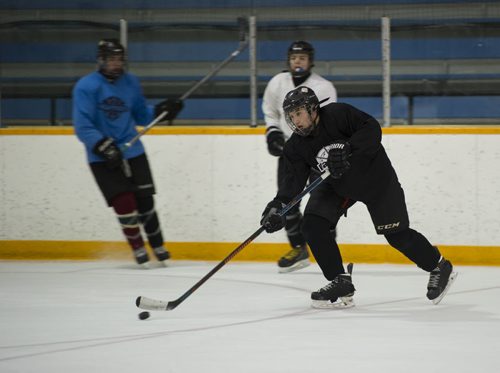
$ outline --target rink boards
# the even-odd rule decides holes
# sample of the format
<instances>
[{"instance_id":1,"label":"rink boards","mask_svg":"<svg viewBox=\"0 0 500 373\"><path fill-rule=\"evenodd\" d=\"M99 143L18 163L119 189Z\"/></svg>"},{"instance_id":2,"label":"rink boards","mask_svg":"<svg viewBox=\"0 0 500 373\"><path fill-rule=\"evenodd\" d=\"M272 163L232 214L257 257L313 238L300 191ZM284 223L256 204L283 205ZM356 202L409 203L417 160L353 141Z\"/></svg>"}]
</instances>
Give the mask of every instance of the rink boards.
<instances>
[{"instance_id":1,"label":"rink boards","mask_svg":"<svg viewBox=\"0 0 500 373\"><path fill-rule=\"evenodd\" d=\"M275 194L276 159L267 154L263 127L174 127L156 127L143 138L153 170L157 190L156 203L166 241L175 259L220 260L258 228L260 215L265 205ZM130 258L113 212L107 209L87 167L82 145L78 142L71 127L18 127L0 129L0 259L77 259ZM401 126L383 129L383 141L405 191L412 227L425 234L446 255L463 264L500 265L500 234L498 230L500 179L500 126ZM345 260L372 263L405 263L406 259L387 245L383 237L377 236L364 206L357 203L339 223L338 238ZM288 248L283 231L272 235L264 234L235 258L242 260L274 261Z\"/></svg>"}]
</instances>

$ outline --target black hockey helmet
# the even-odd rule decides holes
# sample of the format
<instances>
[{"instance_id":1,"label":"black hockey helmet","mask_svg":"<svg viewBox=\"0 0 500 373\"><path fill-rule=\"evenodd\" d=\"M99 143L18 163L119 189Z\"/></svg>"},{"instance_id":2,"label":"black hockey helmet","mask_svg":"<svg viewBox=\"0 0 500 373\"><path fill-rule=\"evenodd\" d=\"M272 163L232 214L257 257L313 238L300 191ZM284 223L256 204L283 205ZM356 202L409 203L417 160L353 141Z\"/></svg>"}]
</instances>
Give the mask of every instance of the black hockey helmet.
<instances>
[{"instance_id":1,"label":"black hockey helmet","mask_svg":"<svg viewBox=\"0 0 500 373\"><path fill-rule=\"evenodd\" d=\"M125 49L118 39L103 39L99 41L98 45L97 58L100 59L106 59L111 56L122 56L125 60Z\"/></svg>"},{"instance_id":2,"label":"black hockey helmet","mask_svg":"<svg viewBox=\"0 0 500 373\"><path fill-rule=\"evenodd\" d=\"M319 106L319 100L315 93L311 88L304 86L300 86L286 94L283 104L283 108L287 124L294 132L302 136L307 136L312 132L316 125L312 118L313 112L318 110ZM311 122L312 122L310 126L306 128L300 128L292 121L290 114L300 108L305 108L310 117Z\"/></svg>"},{"instance_id":3,"label":"black hockey helmet","mask_svg":"<svg viewBox=\"0 0 500 373\"><path fill-rule=\"evenodd\" d=\"M311 68L314 66L314 50L313 46L309 43L305 41L295 41L288 47L287 60L287 65L291 72L294 78L302 78L307 77L310 73ZM309 59L309 68L305 70L303 69L299 69L292 71L290 64L290 59L293 54L306 54Z\"/></svg>"},{"instance_id":4,"label":"black hockey helmet","mask_svg":"<svg viewBox=\"0 0 500 373\"><path fill-rule=\"evenodd\" d=\"M294 41L290 46L288 49L287 59L289 60L291 55L294 54L306 54L310 57L309 58L311 65L313 64L314 60L314 55L315 51L312 45L309 43L305 41Z\"/></svg>"},{"instance_id":5,"label":"black hockey helmet","mask_svg":"<svg viewBox=\"0 0 500 373\"><path fill-rule=\"evenodd\" d=\"M98 67L100 72L107 78L111 80L115 80L124 73L124 67L112 70L108 69L107 62L110 57L115 56L119 56L125 65L126 62L126 55L124 46L120 43L118 39L103 39L98 42L97 57Z\"/></svg>"}]
</instances>

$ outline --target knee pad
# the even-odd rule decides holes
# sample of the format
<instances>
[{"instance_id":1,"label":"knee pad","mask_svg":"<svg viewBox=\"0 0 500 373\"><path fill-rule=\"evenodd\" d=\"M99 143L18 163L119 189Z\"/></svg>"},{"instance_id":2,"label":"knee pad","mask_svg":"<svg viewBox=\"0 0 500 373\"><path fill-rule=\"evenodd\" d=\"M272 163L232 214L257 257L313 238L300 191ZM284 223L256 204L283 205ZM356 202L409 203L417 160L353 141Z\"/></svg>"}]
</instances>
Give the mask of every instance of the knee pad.
<instances>
[{"instance_id":1,"label":"knee pad","mask_svg":"<svg viewBox=\"0 0 500 373\"><path fill-rule=\"evenodd\" d=\"M144 246L144 244L140 230L139 217L137 210L137 202L133 193L127 192L128 193L123 193L116 196L111 200L111 205L115 211L118 221L126 238L133 249L138 249Z\"/></svg>"},{"instance_id":2,"label":"knee pad","mask_svg":"<svg viewBox=\"0 0 500 373\"><path fill-rule=\"evenodd\" d=\"M137 209L137 203L135 197L133 193L127 192L128 193L123 193L116 196L111 200L111 205L115 211L116 214L122 228L137 228L139 225Z\"/></svg>"},{"instance_id":3,"label":"knee pad","mask_svg":"<svg viewBox=\"0 0 500 373\"><path fill-rule=\"evenodd\" d=\"M318 236L323 232L330 232L331 223L326 219L316 215L308 214L303 217L302 223L302 232L308 241L309 241L311 237Z\"/></svg>"},{"instance_id":4,"label":"knee pad","mask_svg":"<svg viewBox=\"0 0 500 373\"><path fill-rule=\"evenodd\" d=\"M117 214L129 214L133 212L137 212L137 201L133 193L129 192L121 193L114 197L111 201L111 205Z\"/></svg>"},{"instance_id":5,"label":"knee pad","mask_svg":"<svg viewBox=\"0 0 500 373\"><path fill-rule=\"evenodd\" d=\"M140 222L144 225L145 225L152 219L156 216L156 213L154 204L154 200L152 196L148 196L146 197L141 197L137 199L137 202Z\"/></svg>"},{"instance_id":6,"label":"knee pad","mask_svg":"<svg viewBox=\"0 0 500 373\"><path fill-rule=\"evenodd\" d=\"M154 209L154 200L153 196L147 196L143 197L137 197L137 205L139 213L142 214L146 213L151 210Z\"/></svg>"},{"instance_id":7,"label":"knee pad","mask_svg":"<svg viewBox=\"0 0 500 373\"><path fill-rule=\"evenodd\" d=\"M413 246L414 233L414 231L408 228L401 231L384 235L389 244L395 248L403 251Z\"/></svg>"}]
</instances>

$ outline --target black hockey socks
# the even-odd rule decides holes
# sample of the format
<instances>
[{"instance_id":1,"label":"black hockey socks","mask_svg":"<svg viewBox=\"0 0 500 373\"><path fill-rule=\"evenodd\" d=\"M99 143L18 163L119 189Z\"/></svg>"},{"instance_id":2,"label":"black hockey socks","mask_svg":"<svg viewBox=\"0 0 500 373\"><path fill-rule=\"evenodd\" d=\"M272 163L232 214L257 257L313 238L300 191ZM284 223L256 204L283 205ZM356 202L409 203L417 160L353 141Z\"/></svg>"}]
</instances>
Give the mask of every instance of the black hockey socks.
<instances>
[{"instance_id":1,"label":"black hockey socks","mask_svg":"<svg viewBox=\"0 0 500 373\"><path fill-rule=\"evenodd\" d=\"M133 193L127 192L129 193L122 193L112 199L111 204L116 213L123 232L126 238L133 250L137 250L144 247L144 242L141 234L139 222L139 217L137 211L137 206L135 197Z\"/></svg>"},{"instance_id":2,"label":"black hockey socks","mask_svg":"<svg viewBox=\"0 0 500 373\"><path fill-rule=\"evenodd\" d=\"M329 281L333 281L339 274L345 273L342 262L342 258L337 244L333 237L331 230L331 222L324 218L316 215L306 214L303 219L302 230L308 244L314 256L324 275Z\"/></svg>"},{"instance_id":3,"label":"black hockey socks","mask_svg":"<svg viewBox=\"0 0 500 373\"><path fill-rule=\"evenodd\" d=\"M292 209L286 216L286 223L285 228L289 242L292 247L305 246L306 241L301 231L301 225L303 217L299 209Z\"/></svg>"},{"instance_id":4,"label":"black hockey socks","mask_svg":"<svg viewBox=\"0 0 500 373\"><path fill-rule=\"evenodd\" d=\"M440 257L441 256L438 249L431 244L422 234L410 228L408 228L402 231L384 235L390 245L395 248L416 264L419 267L428 272L430 272L436 267Z\"/></svg>"},{"instance_id":5,"label":"black hockey socks","mask_svg":"<svg viewBox=\"0 0 500 373\"><path fill-rule=\"evenodd\" d=\"M154 207L154 200L152 196L145 197L141 197L137 198L137 202L138 206L140 223L141 223L148 238L149 243L152 248L157 248L162 247L164 243L158 217L156 211Z\"/></svg>"}]
</instances>

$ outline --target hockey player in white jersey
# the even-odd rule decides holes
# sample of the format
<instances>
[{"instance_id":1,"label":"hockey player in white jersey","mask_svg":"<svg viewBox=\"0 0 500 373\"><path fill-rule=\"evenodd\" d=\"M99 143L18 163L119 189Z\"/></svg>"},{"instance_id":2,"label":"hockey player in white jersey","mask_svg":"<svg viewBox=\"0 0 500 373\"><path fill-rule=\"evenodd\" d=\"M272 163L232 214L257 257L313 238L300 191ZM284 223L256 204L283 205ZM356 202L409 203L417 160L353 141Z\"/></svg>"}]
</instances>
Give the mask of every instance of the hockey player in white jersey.
<instances>
[{"instance_id":1,"label":"hockey player in white jersey","mask_svg":"<svg viewBox=\"0 0 500 373\"><path fill-rule=\"evenodd\" d=\"M283 180L284 176L284 161L282 155L284 144L293 133L287 124L283 110L283 100L288 92L299 86L307 86L314 90L322 106L337 101L337 93L334 84L312 71L314 64L314 47L306 41L294 41L288 49L287 58L287 70L277 74L269 81L264 92L262 105L266 126L266 137L269 154L278 158L278 187ZM279 272L290 272L300 269L309 265L309 255L305 239L302 234L301 229L302 215L298 204L286 215L286 233L292 249L278 260ZM335 231L331 231L334 236Z\"/></svg>"}]
</instances>

